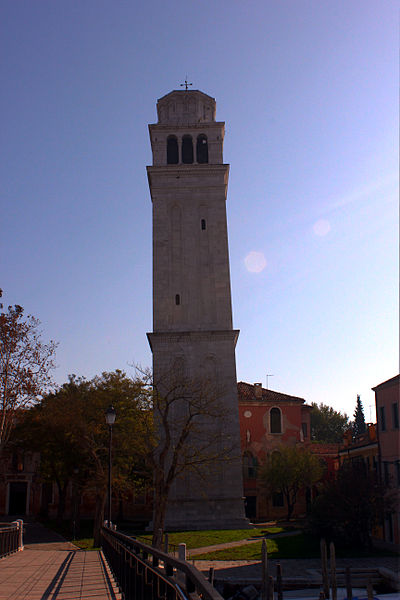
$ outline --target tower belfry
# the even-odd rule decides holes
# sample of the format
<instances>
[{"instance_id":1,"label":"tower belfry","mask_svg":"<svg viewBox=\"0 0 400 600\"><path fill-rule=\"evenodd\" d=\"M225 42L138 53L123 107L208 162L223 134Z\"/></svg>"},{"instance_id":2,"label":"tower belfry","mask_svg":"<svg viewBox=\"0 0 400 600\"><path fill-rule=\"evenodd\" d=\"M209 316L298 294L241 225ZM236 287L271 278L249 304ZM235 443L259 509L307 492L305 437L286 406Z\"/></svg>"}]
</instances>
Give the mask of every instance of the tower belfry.
<instances>
[{"instance_id":1,"label":"tower belfry","mask_svg":"<svg viewBox=\"0 0 400 600\"><path fill-rule=\"evenodd\" d=\"M215 438L222 447L227 439L232 449L222 464L209 465L201 478L189 472L174 483L169 497L166 526L170 528L226 528L247 527L244 512L235 355L235 347L239 331L232 328L232 317L226 211L226 201L229 166L223 163L224 123L215 121L216 104L214 99L198 90L171 91L157 102L158 123L149 125L153 163L147 170L153 208L153 331L148 336L153 355L153 371L156 382L179 367L189 379L198 380L205 376L214 383L224 420L204 419L203 435Z\"/></svg>"}]
</instances>

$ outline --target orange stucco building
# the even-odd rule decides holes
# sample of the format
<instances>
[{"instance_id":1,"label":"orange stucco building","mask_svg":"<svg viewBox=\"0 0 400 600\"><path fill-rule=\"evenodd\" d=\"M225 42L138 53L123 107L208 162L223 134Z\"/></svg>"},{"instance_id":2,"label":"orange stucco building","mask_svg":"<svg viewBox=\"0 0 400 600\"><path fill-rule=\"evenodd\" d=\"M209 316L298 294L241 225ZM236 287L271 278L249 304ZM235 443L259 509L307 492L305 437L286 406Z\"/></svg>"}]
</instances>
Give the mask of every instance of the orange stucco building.
<instances>
[{"instance_id":1,"label":"orange stucco building","mask_svg":"<svg viewBox=\"0 0 400 600\"><path fill-rule=\"evenodd\" d=\"M400 374L372 388L375 393L377 428L379 470L382 481L388 488L387 495L392 499L383 517L383 539L385 543L398 549L400 542L400 439L399 418Z\"/></svg>"},{"instance_id":2,"label":"orange stucco building","mask_svg":"<svg viewBox=\"0 0 400 600\"><path fill-rule=\"evenodd\" d=\"M337 467L338 461L338 444L312 444L310 437L310 416L311 406L307 405L305 399L262 388L260 383L250 384L239 381L238 387L240 428L241 434L241 446L243 458L244 493L246 501L246 515L253 520L269 520L285 518L287 511L284 500L280 494L275 494L269 498L261 487L257 478L257 467L264 462L267 456L281 445L297 445L306 446L314 453L318 455L326 467L326 476L333 474ZM307 507L307 503L312 497L312 490L303 490L300 494L296 503L294 516L299 516L305 514Z\"/></svg>"}]
</instances>

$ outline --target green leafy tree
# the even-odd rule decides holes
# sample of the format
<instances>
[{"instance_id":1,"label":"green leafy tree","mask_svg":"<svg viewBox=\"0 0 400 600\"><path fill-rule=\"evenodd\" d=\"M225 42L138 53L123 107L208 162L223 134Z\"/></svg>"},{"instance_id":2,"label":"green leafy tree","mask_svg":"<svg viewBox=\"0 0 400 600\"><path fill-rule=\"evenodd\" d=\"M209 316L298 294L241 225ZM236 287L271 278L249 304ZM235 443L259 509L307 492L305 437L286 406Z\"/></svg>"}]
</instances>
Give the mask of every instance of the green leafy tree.
<instances>
[{"instance_id":1,"label":"green leafy tree","mask_svg":"<svg viewBox=\"0 0 400 600\"><path fill-rule=\"evenodd\" d=\"M356 437L366 432L366 425L364 413L362 403L359 395L357 395L356 407L354 412L353 419L354 419L353 424L353 436Z\"/></svg>"},{"instance_id":2,"label":"green leafy tree","mask_svg":"<svg viewBox=\"0 0 400 600\"><path fill-rule=\"evenodd\" d=\"M148 422L152 420L147 391L140 380L127 377L122 371L117 370L88 380L74 376L55 393L50 394L30 410L17 432L19 444L24 438L26 444L41 453L41 472L44 479L56 481L60 497L58 517L62 518L65 506L65 496L69 482L73 480L80 490L91 494L95 498L94 531L94 542L98 544L107 496L108 466L108 428L105 421L105 413L110 403L114 406L117 416L113 429L113 492L117 495L124 495L135 486L151 480L151 473L145 463L145 457L148 450L148 440L144 437L151 427Z\"/></svg>"},{"instance_id":3,"label":"green leafy tree","mask_svg":"<svg viewBox=\"0 0 400 600\"><path fill-rule=\"evenodd\" d=\"M54 360L56 345L52 340L46 345L41 339L40 324L39 320L30 315L25 316L23 307L17 305L8 307L8 311L0 313L0 454L7 444L18 412L34 403L39 396L48 390L51 383L50 372L54 367Z\"/></svg>"},{"instance_id":4,"label":"green leafy tree","mask_svg":"<svg viewBox=\"0 0 400 600\"><path fill-rule=\"evenodd\" d=\"M296 446L282 446L268 456L266 463L260 468L260 480L266 490L271 494L275 492L281 492L286 502L287 510L287 520L291 518L297 499L300 490L312 485L321 479L324 470L317 456L312 454L309 450Z\"/></svg>"},{"instance_id":5,"label":"green leafy tree","mask_svg":"<svg viewBox=\"0 0 400 600\"><path fill-rule=\"evenodd\" d=\"M387 494L384 500L385 491L376 474L365 466L364 461L359 461L346 461L339 470L335 480L327 482L311 506L309 517L309 525L312 533L343 545L359 547L370 546L372 529L381 519L385 509L389 509L392 501Z\"/></svg>"},{"instance_id":6,"label":"green leafy tree","mask_svg":"<svg viewBox=\"0 0 400 600\"><path fill-rule=\"evenodd\" d=\"M339 412L334 410L333 408L322 403L319 404L311 403L312 409L310 413L310 418L311 440L326 443L341 443L343 439L344 434L350 425L348 416Z\"/></svg>"}]
</instances>

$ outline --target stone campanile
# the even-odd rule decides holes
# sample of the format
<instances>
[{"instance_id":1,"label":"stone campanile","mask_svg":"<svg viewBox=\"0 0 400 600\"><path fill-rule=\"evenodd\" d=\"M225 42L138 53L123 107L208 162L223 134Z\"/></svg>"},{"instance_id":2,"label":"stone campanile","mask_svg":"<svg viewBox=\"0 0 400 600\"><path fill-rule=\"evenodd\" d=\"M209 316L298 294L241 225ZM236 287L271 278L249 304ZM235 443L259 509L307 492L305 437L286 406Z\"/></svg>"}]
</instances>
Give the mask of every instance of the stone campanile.
<instances>
[{"instance_id":1,"label":"stone campanile","mask_svg":"<svg viewBox=\"0 0 400 600\"><path fill-rule=\"evenodd\" d=\"M232 318L226 209L226 201L229 166L223 163L224 123L215 121L216 104L213 98L197 90L171 91L157 102L158 123L149 125L153 163L147 170L153 208L153 331L148 336L153 355L154 381L165 379L165 374L179 369L189 378L196 379L206 376L213 381L218 392L223 420L202 418L203 435L215 438L222 448L226 439L231 445L230 455L222 464L208 465L201 478L189 470L173 484L168 503L166 528L194 529L199 528L240 528L249 525L244 513L235 355L235 347L239 331L232 328Z\"/></svg>"}]
</instances>

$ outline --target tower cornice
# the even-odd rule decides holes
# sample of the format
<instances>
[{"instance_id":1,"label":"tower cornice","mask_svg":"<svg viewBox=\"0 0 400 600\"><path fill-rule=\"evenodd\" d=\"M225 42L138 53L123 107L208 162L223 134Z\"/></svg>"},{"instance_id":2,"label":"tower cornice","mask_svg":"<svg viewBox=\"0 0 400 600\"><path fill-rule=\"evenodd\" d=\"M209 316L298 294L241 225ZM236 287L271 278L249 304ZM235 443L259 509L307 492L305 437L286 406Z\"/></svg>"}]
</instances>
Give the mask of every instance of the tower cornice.
<instances>
[{"instance_id":1,"label":"tower cornice","mask_svg":"<svg viewBox=\"0 0 400 600\"><path fill-rule=\"evenodd\" d=\"M202 341L207 342L218 341L222 342L226 341L233 342L235 347L239 336L240 330L236 329L231 329L227 330L210 330L188 331L160 331L147 333L147 337L152 351L154 343L170 345L171 343L175 345L184 342L193 342L197 343Z\"/></svg>"}]
</instances>

